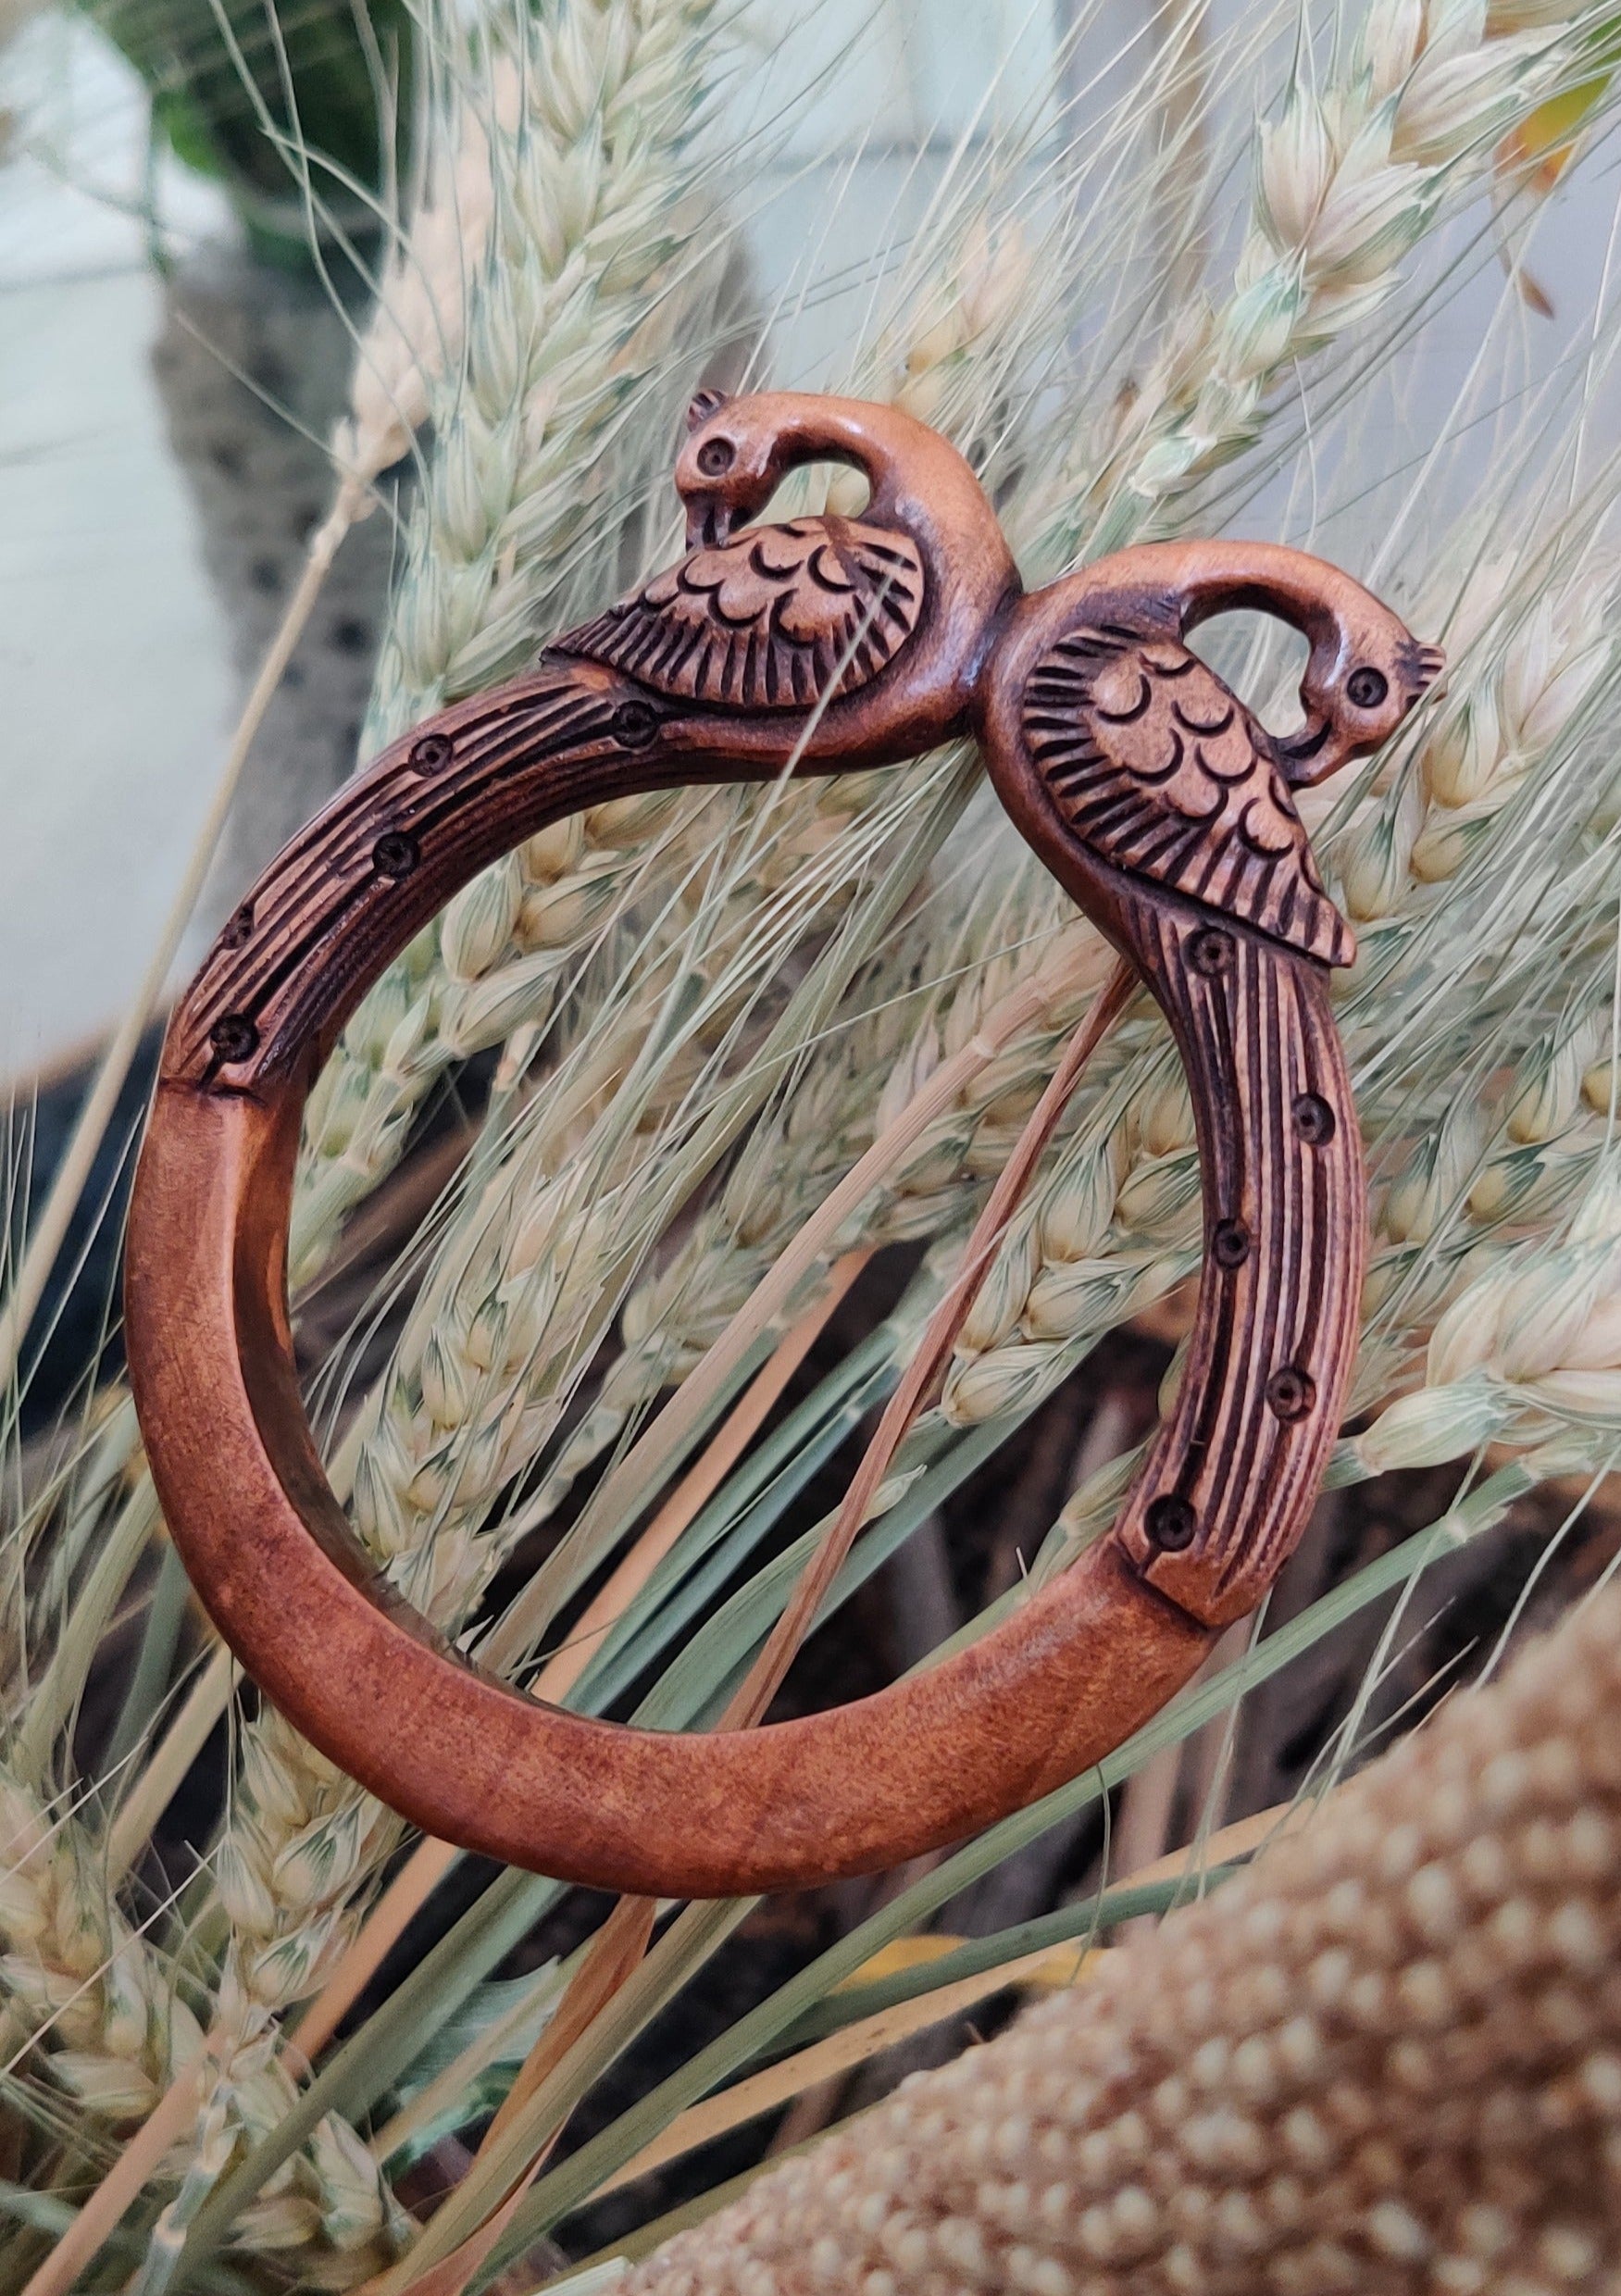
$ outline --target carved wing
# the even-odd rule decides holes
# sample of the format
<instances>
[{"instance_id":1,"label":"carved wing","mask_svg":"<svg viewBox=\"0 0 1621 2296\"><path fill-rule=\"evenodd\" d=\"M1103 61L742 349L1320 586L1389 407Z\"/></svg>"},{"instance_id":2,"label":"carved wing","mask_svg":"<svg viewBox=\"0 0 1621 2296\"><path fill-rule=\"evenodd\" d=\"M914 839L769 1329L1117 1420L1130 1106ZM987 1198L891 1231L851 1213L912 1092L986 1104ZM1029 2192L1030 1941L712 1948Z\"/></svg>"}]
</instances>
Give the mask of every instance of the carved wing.
<instances>
[{"instance_id":1,"label":"carved wing","mask_svg":"<svg viewBox=\"0 0 1621 2296\"><path fill-rule=\"evenodd\" d=\"M1266 732L1208 667L1179 643L1106 625L1070 631L1048 649L1030 676L1022 703L1025 742L1063 817L1102 858L1127 872L1160 882L1333 966L1354 961L1355 937L1322 889L1310 847Z\"/></svg>"},{"instance_id":2,"label":"carved wing","mask_svg":"<svg viewBox=\"0 0 1621 2296\"><path fill-rule=\"evenodd\" d=\"M745 531L725 544L699 549L585 627L556 643L557 650L600 661L671 697L744 709L801 708L865 685L892 659L918 623L924 598L924 567L915 543L902 532L829 514Z\"/></svg>"}]
</instances>

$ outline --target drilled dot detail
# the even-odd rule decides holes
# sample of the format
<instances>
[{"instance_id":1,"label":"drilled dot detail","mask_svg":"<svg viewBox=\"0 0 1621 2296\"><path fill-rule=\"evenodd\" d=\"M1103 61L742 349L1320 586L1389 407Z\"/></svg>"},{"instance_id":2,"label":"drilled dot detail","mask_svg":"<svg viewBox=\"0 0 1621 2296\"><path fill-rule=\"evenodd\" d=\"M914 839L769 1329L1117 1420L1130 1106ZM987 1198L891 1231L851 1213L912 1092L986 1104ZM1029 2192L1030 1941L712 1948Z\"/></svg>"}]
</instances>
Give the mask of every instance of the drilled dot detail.
<instances>
[{"instance_id":1,"label":"drilled dot detail","mask_svg":"<svg viewBox=\"0 0 1621 2296\"><path fill-rule=\"evenodd\" d=\"M1336 1117L1330 1104L1319 1095L1308 1092L1298 1096L1292 1104L1291 1116L1297 1135L1309 1145L1323 1145L1333 1139L1336 1129Z\"/></svg>"},{"instance_id":2,"label":"drilled dot detail","mask_svg":"<svg viewBox=\"0 0 1621 2296\"><path fill-rule=\"evenodd\" d=\"M408 761L412 767L425 773L439 773L449 766L454 756L454 742L444 733L429 733L418 740L409 752Z\"/></svg>"},{"instance_id":3,"label":"drilled dot detail","mask_svg":"<svg viewBox=\"0 0 1621 2296\"><path fill-rule=\"evenodd\" d=\"M243 904L227 922L219 936L221 946L228 950L237 950L245 945L251 937L255 920L252 904Z\"/></svg>"},{"instance_id":4,"label":"drilled dot detail","mask_svg":"<svg viewBox=\"0 0 1621 2296\"><path fill-rule=\"evenodd\" d=\"M1226 1218L1217 1222L1212 1231L1211 1252L1218 1267L1230 1270L1242 1266L1250 1255L1251 1244L1250 1230L1241 1218Z\"/></svg>"},{"instance_id":5,"label":"drilled dot detail","mask_svg":"<svg viewBox=\"0 0 1621 2296\"><path fill-rule=\"evenodd\" d=\"M372 849L372 862L380 875L397 880L409 876L420 863L420 848L417 840L405 832L393 831L385 833L378 839Z\"/></svg>"},{"instance_id":6,"label":"drilled dot detail","mask_svg":"<svg viewBox=\"0 0 1621 2296\"><path fill-rule=\"evenodd\" d=\"M259 1045L259 1032L255 1023L243 1014L225 1014L210 1029L209 1042L217 1057L223 1063L237 1063L251 1057Z\"/></svg>"},{"instance_id":7,"label":"drilled dot detail","mask_svg":"<svg viewBox=\"0 0 1621 2296\"><path fill-rule=\"evenodd\" d=\"M645 703L632 700L625 703L615 712L611 726L612 735L621 745L633 748L644 747L655 739L658 727L658 718L653 708Z\"/></svg>"},{"instance_id":8,"label":"drilled dot detail","mask_svg":"<svg viewBox=\"0 0 1621 2296\"><path fill-rule=\"evenodd\" d=\"M1294 1365L1280 1367L1268 1380L1265 1392L1268 1406L1279 1420L1287 1422L1297 1420L1306 1416L1314 1406L1316 1397L1316 1383L1308 1373Z\"/></svg>"},{"instance_id":9,"label":"drilled dot detail","mask_svg":"<svg viewBox=\"0 0 1621 2296\"><path fill-rule=\"evenodd\" d=\"M1235 953L1234 942L1230 934L1217 928L1207 927L1197 930L1191 936L1189 944L1189 961L1197 973L1208 978L1223 975L1231 969Z\"/></svg>"},{"instance_id":10,"label":"drilled dot detail","mask_svg":"<svg viewBox=\"0 0 1621 2296\"><path fill-rule=\"evenodd\" d=\"M1176 1493L1163 1493L1149 1504L1145 1517L1147 1531L1156 1545L1166 1552L1179 1552L1191 1545L1197 1532L1197 1516L1191 1504Z\"/></svg>"}]
</instances>

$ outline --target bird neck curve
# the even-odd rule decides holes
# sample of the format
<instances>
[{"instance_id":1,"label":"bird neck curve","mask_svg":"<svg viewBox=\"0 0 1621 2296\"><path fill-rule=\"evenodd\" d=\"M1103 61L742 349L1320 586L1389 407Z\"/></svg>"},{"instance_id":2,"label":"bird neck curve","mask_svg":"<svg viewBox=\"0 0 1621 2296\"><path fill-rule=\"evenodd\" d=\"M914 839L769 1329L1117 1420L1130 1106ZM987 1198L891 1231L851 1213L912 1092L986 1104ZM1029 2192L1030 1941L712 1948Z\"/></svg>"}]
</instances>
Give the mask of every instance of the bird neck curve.
<instances>
[{"instance_id":1,"label":"bird neck curve","mask_svg":"<svg viewBox=\"0 0 1621 2296\"><path fill-rule=\"evenodd\" d=\"M1089 592L1141 594L1157 609L1156 618L1167 621L1174 616L1178 635L1226 611L1251 610L1270 613L1297 628L1315 647L1338 645L1363 592L1350 577L1312 555L1280 544L1241 540L1153 543L1133 546L1082 569L1073 581Z\"/></svg>"},{"instance_id":2,"label":"bird neck curve","mask_svg":"<svg viewBox=\"0 0 1621 2296\"><path fill-rule=\"evenodd\" d=\"M978 597L1009 595L1017 586L1016 573L997 518L975 473L954 445L914 417L894 406L840 397L787 393L761 397L760 415L775 426L779 469L819 459L842 461L860 470L869 481L870 501L862 518L905 530L926 554L929 581L938 597L966 588Z\"/></svg>"},{"instance_id":3,"label":"bird neck curve","mask_svg":"<svg viewBox=\"0 0 1621 2296\"><path fill-rule=\"evenodd\" d=\"M756 403L759 415L776 430L778 466L783 470L818 460L834 460L854 468L867 478L871 493L869 512L879 518L899 518L909 476L929 450L945 444L900 410L875 403L809 393L764 393Z\"/></svg>"}]
</instances>

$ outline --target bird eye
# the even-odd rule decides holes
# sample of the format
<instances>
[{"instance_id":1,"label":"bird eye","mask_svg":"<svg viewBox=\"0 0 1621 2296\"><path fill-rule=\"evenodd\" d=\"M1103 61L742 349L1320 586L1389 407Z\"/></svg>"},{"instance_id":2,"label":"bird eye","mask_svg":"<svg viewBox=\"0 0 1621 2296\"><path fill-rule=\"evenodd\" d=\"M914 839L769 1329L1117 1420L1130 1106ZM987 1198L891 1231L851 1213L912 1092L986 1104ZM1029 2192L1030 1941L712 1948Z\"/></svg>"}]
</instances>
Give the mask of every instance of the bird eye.
<instances>
[{"instance_id":1,"label":"bird eye","mask_svg":"<svg viewBox=\"0 0 1621 2296\"><path fill-rule=\"evenodd\" d=\"M1382 704L1389 693L1388 680L1380 671L1369 666L1364 666L1353 671L1347 682L1347 694L1353 705L1362 710L1371 710Z\"/></svg>"},{"instance_id":2,"label":"bird eye","mask_svg":"<svg viewBox=\"0 0 1621 2296\"><path fill-rule=\"evenodd\" d=\"M699 449L696 459L699 470L706 477L718 477L730 468L735 458L735 448L727 439L717 437L705 442Z\"/></svg>"}]
</instances>

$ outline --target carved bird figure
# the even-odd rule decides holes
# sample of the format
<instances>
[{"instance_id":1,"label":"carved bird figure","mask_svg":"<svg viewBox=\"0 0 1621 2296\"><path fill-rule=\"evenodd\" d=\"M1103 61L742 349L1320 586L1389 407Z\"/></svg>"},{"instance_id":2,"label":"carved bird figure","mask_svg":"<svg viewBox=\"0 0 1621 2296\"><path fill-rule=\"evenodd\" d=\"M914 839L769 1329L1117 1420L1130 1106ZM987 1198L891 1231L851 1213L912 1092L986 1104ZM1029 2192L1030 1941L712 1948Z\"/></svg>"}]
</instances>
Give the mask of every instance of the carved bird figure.
<instances>
[{"instance_id":1,"label":"carved bird figure","mask_svg":"<svg viewBox=\"0 0 1621 2296\"><path fill-rule=\"evenodd\" d=\"M804 710L866 686L892 661L919 626L928 587L922 541L903 500L907 442L865 410L840 444L839 459L855 461L872 483L871 516L854 519L826 512L736 533L733 528L759 514L792 465L829 448L829 402L817 402L817 439L808 437L796 403L774 394L729 410L724 403L695 402L694 430L677 465L676 483L688 509L688 555L559 645L617 668L668 697L747 710Z\"/></svg>"},{"instance_id":2,"label":"carved bird figure","mask_svg":"<svg viewBox=\"0 0 1621 2296\"><path fill-rule=\"evenodd\" d=\"M1203 902L1332 966L1349 965L1356 954L1351 930L1326 896L1291 793L1388 741L1437 673L1441 657L1415 643L1396 617L1347 576L1303 555L1261 544L1156 545L1124 554L1028 603L1007 633L1028 662L1019 702L1021 743L1064 822L1102 861ZM1297 625L1312 643L1303 686L1303 729L1287 740L1274 737L1183 641L1203 618L1236 605L1259 605Z\"/></svg>"},{"instance_id":3,"label":"carved bird figure","mask_svg":"<svg viewBox=\"0 0 1621 2296\"><path fill-rule=\"evenodd\" d=\"M705 392L693 401L675 475L691 542L686 556L602 615L544 648L533 671L449 709L388 750L287 847L233 920L182 1008L169 1056L231 1083L262 1074L274 1042L318 1020L329 1039L358 992L354 965L322 970L317 960L340 917L351 946L371 949L420 928L474 869L547 821L616 795L679 783L723 782L867 767L918 754L965 729L984 648L1019 582L995 516L966 461L939 435L895 407L789 392L728 398ZM850 465L867 480L870 504L858 520L829 514L752 526L791 470L824 459Z\"/></svg>"},{"instance_id":4,"label":"carved bird figure","mask_svg":"<svg viewBox=\"0 0 1621 2296\"><path fill-rule=\"evenodd\" d=\"M1191 543L1134 548L1010 605L985 668L979 705L990 771L1007 808L1041 857L1121 949L1125 961L1093 1005L1016 1145L850 1484L829 1552L848 1548L916 1413L941 1379L983 1272L1094 1045L1144 977L1176 1029L1188 1068L1204 1161L1212 1283L1202 1299L1175 1429L1125 1512L1128 1536L1136 1507L1136 1561L1176 1578L1200 1622L1215 1624L1245 1609L1298 1535L1354 1347L1362 1196L1353 1133L1331 1137L1351 1103L1318 968L1352 963L1355 940L1323 887L1291 792L1390 739L1442 665L1379 601L1334 567L1289 549L1247 543ZM1245 606L1278 614L1309 637L1299 733L1276 739L1184 641L1214 613ZM1300 1156L1300 1108L1310 1104L1328 1129ZM1163 1553L1178 1535L1201 1554L1171 1570ZM1327 1273L1298 1282L1314 1252ZM1240 1347L1234 1318L1252 1317Z\"/></svg>"},{"instance_id":5,"label":"carved bird figure","mask_svg":"<svg viewBox=\"0 0 1621 2296\"><path fill-rule=\"evenodd\" d=\"M1291 792L1390 740L1442 667L1388 608L1348 576L1300 552L1253 543L1146 544L1104 561L1011 605L981 681L980 729L992 781L1029 842L1148 984L1169 1021L1188 1073L1200 1139L1206 1246L1199 1305L1178 1402L1112 1535L1148 1583L1202 1626L1216 1629L1251 1608L1298 1535L1338 1424L1356 1342L1364 1242L1363 1183L1351 1088L1328 999L1328 967L1353 961L1354 937L1324 892ZM1185 643L1197 624L1234 606L1272 612L1309 639L1300 732L1275 738Z\"/></svg>"},{"instance_id":6,"label":"carved bird figure","mask_svg":"<svg viewBox=\"0 0 1621 2296\"><path fill-rule=\"evenodd\" d=\"M126 1297L131 1378L163 1511L214 1619L267 1693L316 1745L430 1832L499 1857L644 1897L750 1893L894 1864L978 1828L1095 1762L1190 1677L1225 1623L1252 1605L1307 1517L1354 1353L1364 1208L1354 1114L1325 986L1351 942L1316 880L1289 792L1392 733L1437 664L1365 591L1312 559L1255 545L1166 545L1128 553L1026 600L987 498L953 448L897 409L778 393L694 405L677 469L690 546L680 563L543 652L530 673L447 709L392 746L272 863L222 935L173 1017L131 1210ZM1108 1535L971 1648L834 1712L692 1736L614 1726L530 1700L466 1660L374 1572L321 1469L298 1389L285 1291L286 1236L303 1101L334 1034L371 980L475 870L552 822L603 801L666 786L859 768L907 756L974 729L1018 827L1161 1002L1182 1050L1199 1127L1208 1243L1199 1307L1178 1399ZM1302 734L1276 742L1184 644L1199 619L1235 605L1280 612L1311 639ZM794 466L831 458L855 465L870 487L866 511L754 525ZM1106 996L1049 1091L987 1217L1004 1217L1103 1018Z\"/></svg>"},{"instance_id":7,"label":"carved bird figure","mask_svg":"<svg viewBox=\"0 0 1621 2296\"><path fill-rule=\"evenodd\" d=\"M530 1700L475 1666L381 1578L355 1537L316 1454L293 1366L285 1280L287 1230L303 1103L335 1035L371 981L471 875L550 823L606 801L663 787L840 771L914 756L966 730L981 661L1019 581L993 512L966 462L947 443L897 408L773 393L694 403L676 473L692 545L678 566L542 651L529 673L445 708L393 744L281 854L236 912L173 1015L131 1211L125 1293L131 1377L166 1515L209 1612L264 1691L314 1743L434 1833L483 1841L496 1854L652 1894L732 1892L739 1872L777 1887L832 1866L877 1863L897 1814L918 1823L913 1781L898 1778L846 1833L836 1806L874 1766L863 1754L874 1719L856 1710L830 1741L726 1729L701 1737L614 1727ZM830 459L854 466L870 489L864 514L754 525L796 465ZM936 1837L960 1828L965 1764L943 1745L940 1779L920 1821ZM833 1812L841 1844L830 1851L817 1812ZM979 1801L995 1794L969 1763Z\"/></svg>"}]
</instances>

